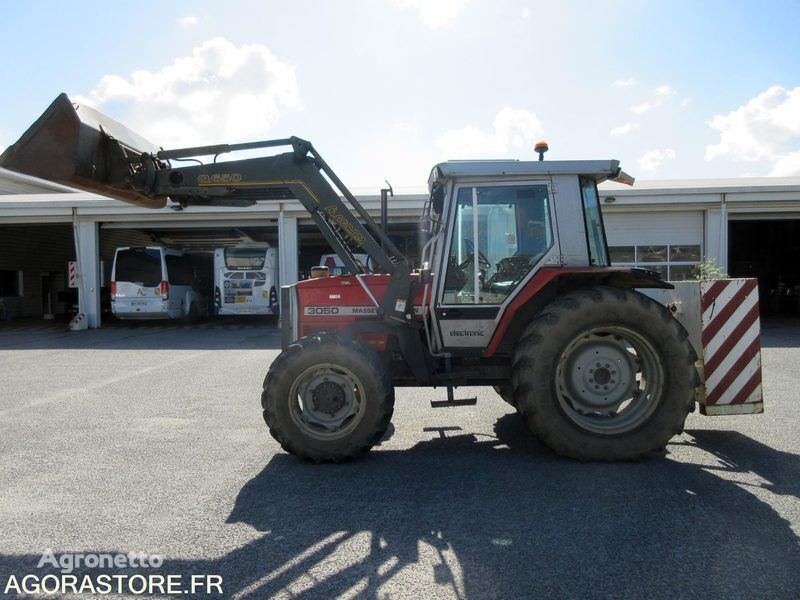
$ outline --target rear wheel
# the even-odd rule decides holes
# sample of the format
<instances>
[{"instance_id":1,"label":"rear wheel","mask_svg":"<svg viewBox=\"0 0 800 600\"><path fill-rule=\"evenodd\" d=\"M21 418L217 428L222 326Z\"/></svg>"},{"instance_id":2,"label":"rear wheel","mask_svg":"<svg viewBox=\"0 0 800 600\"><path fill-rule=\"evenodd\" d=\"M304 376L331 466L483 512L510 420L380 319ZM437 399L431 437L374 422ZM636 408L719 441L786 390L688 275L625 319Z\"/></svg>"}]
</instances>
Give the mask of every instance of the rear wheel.
<instances>
[{"instance_id":1,"label":"rear wheel","mask_svg":"<svg viewBox=\"0 0 800 600\"><path fill-rule=\"evenodd\" d=\"M271 434L287 452L315 462L331 461L337 462L355 457L367 451L380 441L387 429L393 412L394 396L391 383L376 353L358 341L333 334L321 334L300 339L284 351L272 364L265 380L262 398L263 414Z\"/></svg>"},{"instance_id":2,"label":"rear wheel","mask_svg":"<svg viewBox=\"0 0 800 600\"><path fill-rule=\"evenodd\" d=\"M200 314L198 309L196 303L192 302L189 307L189 310L186 317L186 321L193 324L199 322L200 318Z\"/></svg>"},{"instance_id":3,"label":"rear wheel","mask_svg":"<svg viewBox=\"0 0 800 600\"><path fill-rule=\"evenodd\" d=\"M530 428L545 443L560 454L583 460L631 460L662 448L672 436L681 432L685 419L693 404L695 382L694 355L685 331L663 306L634 291L602 287L573 291L554 302L529 324L519 341L513 359L513 387L519 410Z\"/></svg>"}]
</instances>

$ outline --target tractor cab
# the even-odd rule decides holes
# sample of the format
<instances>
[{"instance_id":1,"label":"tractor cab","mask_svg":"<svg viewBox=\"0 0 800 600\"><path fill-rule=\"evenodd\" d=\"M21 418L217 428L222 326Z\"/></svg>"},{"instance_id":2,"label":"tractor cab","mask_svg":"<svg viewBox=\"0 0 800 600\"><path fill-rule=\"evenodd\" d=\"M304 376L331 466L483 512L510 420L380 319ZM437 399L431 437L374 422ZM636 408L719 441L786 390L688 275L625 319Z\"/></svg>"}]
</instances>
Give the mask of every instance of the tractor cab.
<instances>
[{"instance_id":1,"label":"tractor cab","mask_svg":"<svg viewBox=\"0 0 800 600\"><path fill-rule=\"evenodd\" d=\"M429 180L430 198L423 217L430 237L424 248L422 262L439 275L430 296L434 309L433 347L438 348L487 348L503 315L530 280L544 269L597 268L610 266L597 188L599 182L609 179L632 182L620 169L618 161L507 161L452 161L439 164L432 169Z\"/></svg>"}]
</instances>

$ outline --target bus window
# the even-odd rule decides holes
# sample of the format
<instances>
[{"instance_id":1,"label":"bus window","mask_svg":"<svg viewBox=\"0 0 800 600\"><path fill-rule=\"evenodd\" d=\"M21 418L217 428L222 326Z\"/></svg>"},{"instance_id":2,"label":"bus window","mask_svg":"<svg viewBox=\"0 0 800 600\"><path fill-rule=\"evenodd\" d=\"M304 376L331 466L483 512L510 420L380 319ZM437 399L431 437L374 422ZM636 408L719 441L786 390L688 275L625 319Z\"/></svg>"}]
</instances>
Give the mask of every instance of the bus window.
<instances>
[{"instance_id":1,"label":"bus window","mask_svg":"<svg viewBox=\"0 0 800 600\"><path fill-rule=\"evenodd\" d=\"M225 248L225 264L228 269L260 269L264 268L265 258L265 249L261 248Z\"/></svg>"}]
</instances>

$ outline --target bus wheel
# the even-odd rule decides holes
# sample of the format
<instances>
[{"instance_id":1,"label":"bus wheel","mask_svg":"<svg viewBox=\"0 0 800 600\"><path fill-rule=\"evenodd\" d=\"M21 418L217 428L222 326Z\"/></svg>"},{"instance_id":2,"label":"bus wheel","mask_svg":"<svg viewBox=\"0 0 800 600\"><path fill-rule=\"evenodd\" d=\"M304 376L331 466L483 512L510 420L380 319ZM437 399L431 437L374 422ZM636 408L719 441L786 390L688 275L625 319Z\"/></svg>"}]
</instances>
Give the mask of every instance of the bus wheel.
<instances>
[{"instance_id":1,"label":"bus wheel","mask_svg":"<svg viewBox=\"0 0 800 600\"><path fill-rule=\"evenodd\" d=\"M359 341L334 334L323 333L298 340L278 356L271 366L265 379L262 397L263 415L271 434L286 451L313 462L340 462L363 454L380 441L387 429L393 412L394 396L390 379L377 354Z\"/></svg>"},{"instance_id":2,"label":"bus wheel","mask_svg":"<svg viewBox=\"0 0 800 600\"><path fill-rule=\"evenodd\" d=\"M186 317L186 321L193 324L199 322L200 318L200 314L197 308L196 303L191 303L189 309L188 313Z\"/></svg>"}]
</instances>

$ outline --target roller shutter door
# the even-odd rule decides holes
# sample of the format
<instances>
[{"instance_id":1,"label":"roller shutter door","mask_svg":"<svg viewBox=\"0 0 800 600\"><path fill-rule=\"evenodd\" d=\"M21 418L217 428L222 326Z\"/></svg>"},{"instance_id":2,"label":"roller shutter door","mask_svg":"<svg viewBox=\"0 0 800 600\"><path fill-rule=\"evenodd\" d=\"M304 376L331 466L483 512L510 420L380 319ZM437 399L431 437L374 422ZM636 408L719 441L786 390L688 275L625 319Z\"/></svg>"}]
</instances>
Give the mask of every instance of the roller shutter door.
<instances>
[{"instance_id":1,"label":"roller shutter door","mask_svg":"<svg viewBox=\"0 0 800 600\"><path fill-rule=\"evenodd\" d=\"M702 261L705 252L704 243L704 220L702 211L647 211L649 212L604 213L607 236L613 264L620 265L645 267L659 271L664 279L679 280L690 278L694 265Z\"/></svg>"}]
</instances>

